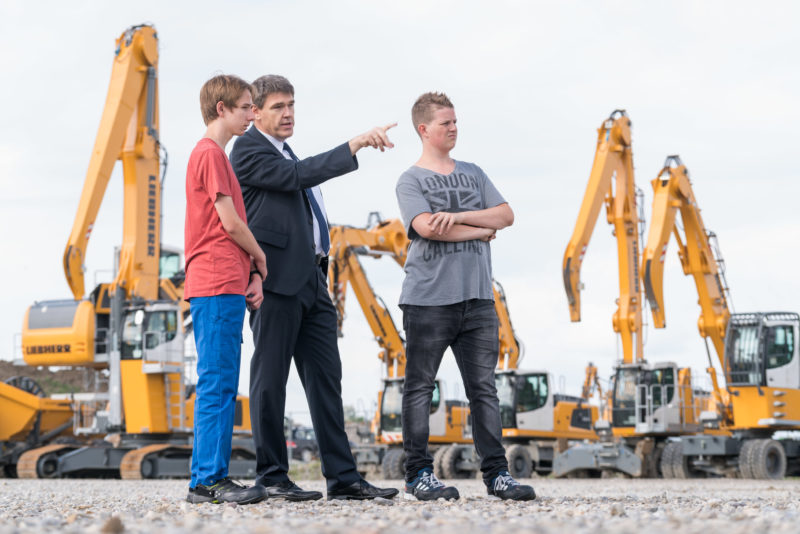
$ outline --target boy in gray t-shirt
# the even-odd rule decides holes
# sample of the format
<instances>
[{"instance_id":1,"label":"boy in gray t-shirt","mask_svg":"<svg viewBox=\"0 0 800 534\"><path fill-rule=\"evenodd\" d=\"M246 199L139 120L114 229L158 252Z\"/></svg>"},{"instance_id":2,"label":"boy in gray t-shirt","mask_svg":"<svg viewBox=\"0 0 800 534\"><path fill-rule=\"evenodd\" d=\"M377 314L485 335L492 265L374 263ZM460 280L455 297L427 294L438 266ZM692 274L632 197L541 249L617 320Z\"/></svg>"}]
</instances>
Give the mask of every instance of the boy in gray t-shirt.
<instances>
[{"instance_id":1,"label":"boy in gray t-shirt","mask_svg":"<svg viewBox=\"0 0 800 534\"><path fill-rule=\"evenodd\" d=\"M406 370L402 410L403 442L406 455L405 498L414 500L459 499L457 488L444 486L433 474L433 461L428 451L429 415L435 378L445 350L452 347L470 404L475 441L488 494L505 499L530 500L536 498L532 487L519 484L510 476L503 446L499 404L493 376L498 357L498 321L493 302L490 244L497 231L514 223L512 210L480 167L475 164L452 160L450 152L456 144L457 131L454 107L445 94L427 93L419 97L412 109L412 122L422 141L423 152L419 160L400 177L396 189L400 209L411 243L404 269L406 273L400 298L406 341Z\"/></svg>"}]
</instances>

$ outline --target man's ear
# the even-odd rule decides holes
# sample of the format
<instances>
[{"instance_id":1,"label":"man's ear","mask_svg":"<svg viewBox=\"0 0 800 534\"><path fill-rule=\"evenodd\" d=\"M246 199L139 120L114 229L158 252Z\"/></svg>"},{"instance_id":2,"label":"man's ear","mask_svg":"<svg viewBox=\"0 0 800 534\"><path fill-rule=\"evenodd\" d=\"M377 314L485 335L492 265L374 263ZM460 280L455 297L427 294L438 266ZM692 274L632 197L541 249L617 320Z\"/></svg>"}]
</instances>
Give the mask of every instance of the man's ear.
<instances>
[{"instance_id":1,"label":"man's ear","mask_svg":"<svg viewBox=\"0 0 800 534\"><path fill-rule=\"evenodd\" d=\"M221 117L223 113L224 108L224 104L222 101L218 101L216 104L216 111L218 116Z\"/></svg>"}]
</instances>

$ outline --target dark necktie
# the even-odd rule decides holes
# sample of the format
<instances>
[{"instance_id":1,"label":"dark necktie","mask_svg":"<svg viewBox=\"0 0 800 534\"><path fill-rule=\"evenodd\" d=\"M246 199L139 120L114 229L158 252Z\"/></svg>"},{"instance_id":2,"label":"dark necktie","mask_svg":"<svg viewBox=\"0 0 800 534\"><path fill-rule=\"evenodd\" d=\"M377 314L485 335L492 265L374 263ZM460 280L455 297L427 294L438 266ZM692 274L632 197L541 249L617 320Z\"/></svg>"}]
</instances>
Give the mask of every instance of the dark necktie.
<instances>
[{"instance_id":1,"label":"dark necktie","mask_svg":"<svg viewBox=\"0 0 800 534\"><path fill-rule=\"evenodd\" d=\"M329 232L325 218L323 215L320 207L316 200L311 188L306 188L304 192L319 227L321 241L320 246L324 254L328 255L330 244ZM299 161L297 157L288 144L284 142L284 148L294 161Z\"/></svg>"}]
</instances>

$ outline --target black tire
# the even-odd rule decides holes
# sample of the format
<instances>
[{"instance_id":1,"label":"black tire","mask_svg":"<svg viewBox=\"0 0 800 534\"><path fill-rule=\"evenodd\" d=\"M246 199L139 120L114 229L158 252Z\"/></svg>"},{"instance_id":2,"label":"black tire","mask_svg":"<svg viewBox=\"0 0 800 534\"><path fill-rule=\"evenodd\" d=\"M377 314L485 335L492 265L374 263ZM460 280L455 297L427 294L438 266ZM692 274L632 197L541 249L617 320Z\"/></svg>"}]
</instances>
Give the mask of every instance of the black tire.
<instances>
[{"instance_id":1,"label":"black tire","mask_svg":"<svg viewBox=\"0 0 800 534\"><path fill-rule=\"evenodd\" d=\"M433 466L435 475L440 478L446 478L443 471L443 458L448 446L441 446L436 449L433 455Z\"/></svg>"},{"instance_id":2,"label":"black tire","mask_svg":"<svg viewBox=\"0 0 800 534\"><path fill-rule=\"evenodd\" d=\"M668 479L675 478L672 468L672 461L673 456L676 452L680 453L680 442L669 441L666 444L662 453L660 461L660 470L663 478Z\"/></svg>"},{"instance_id":3,"label":"black tire","mask_svg":"<svg viewBox=\"0 0 800 534\"><path fill-rule=\"evenodd\" d=\"M404 450L400 448L389 448L383 458L381 465L383 478L389 480L400 480L405 478L405 465L406 455Z\"/></svg>"},{"instance_id":4,"label":"black tire","mask_svg":"<svg viewBox=\"0 0 800 534\"><path fill-rule=\"evenodd\" d=\"M50 453L41 456L37 461L36 466L36 473L38 478L43 479L50 479L58 477L58 463L59 455L55 453Z\"/></svg>"},{"instance_id":5,"label":"black tire","mask_svg":"<svg viewBox=\"0 0 800 534\"><path fill-rule=\"evenodd\" d=\"M515 478L530 478L533 470L533 462L529 451L526 446L518 444L510 445L506 450L506 457L508 464L509 473Z\"/></svg>"},{"instance_id":6,"label":"black tire","mask_svg":"<svg viewBox=\"0 0 800 534\"><path fill-rule=\"evenodd\" d=\"M750 471L755 479L779 480L784 478L786 472L787 462L786 454L784 448L778 441L771 439L763 439L761 440L756 440L749 459Z\"/></svg>"},{"instance_id":7,"label":"black tire","mask_svg":"<svg viewBox=\"0 0 800 534\"><path fill-rule=\"evenodd\" d=\"M739 471L741 478L748 479L754 478L751 468L750 456L754 447L757 443L757 440L749 439L743 441L739 452L738 463Z\"/></svg>"},{"instance_id":8,"label":"black tire","mask_svg":"<svg viewBox=\"0 0 800 534\"><path fill-rule=\"evenodd\" d=\"M442 473L445 479L466 479L475 477L475 472L471 470L465 470L459 469L458 464L462 457L462 451L466 448L461 445L454 444L447 447L442 456Z\"/></svg>"},{"instance_id":9,"label":"black tire","mask_svg":"<svg viewBox=\"0 0 800 534\"><path fill-rule=\"evenodd\" d=\"M661 459L663 455L665 444L663 443L657 443L649 454L645 458L644 463L644 469L643 478L662 478L661 463Z\"/></svg>"},{"instance_id":10,"label":"black tire","mask_svg":"<svg viewBox=\"0 0 800 534\"><path fill-rule=\"evenodd\" d=\"M5 380L5 383L38 397L44 397L45 395L43 388L34 380L32 378L24 376L13 376Z\"/></svg>"},{"instance_id":11,"label":"black tire","mask_svg":"<svg viewBox=\"0 0 800 534\"><path fill-rule=\"evenodd\" d=\"M705 472L694 469L691 466L690 457L683 455L682 447L679 442L676 442L678 446L673 451L671 459L672 472L673 478L680 479L705 478L707 476Z\"/></svg>"}]
</instances>

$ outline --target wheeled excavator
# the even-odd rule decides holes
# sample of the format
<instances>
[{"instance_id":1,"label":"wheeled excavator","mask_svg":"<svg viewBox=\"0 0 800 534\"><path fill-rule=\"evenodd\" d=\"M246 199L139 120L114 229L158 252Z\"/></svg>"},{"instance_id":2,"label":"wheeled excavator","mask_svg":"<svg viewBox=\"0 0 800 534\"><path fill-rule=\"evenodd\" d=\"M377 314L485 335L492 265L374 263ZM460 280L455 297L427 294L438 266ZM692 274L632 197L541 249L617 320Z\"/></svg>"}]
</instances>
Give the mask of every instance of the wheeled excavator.
<instances>
[{"instance_id":1,"label":"wheeled excavator","mask_svg":"<svg viewBox=\"0 0 800 534\"><path fill-rule=\"evenodd\" d=\"M797 346L799 319L797 313L781 312L757 313L731 313L732 306L724 266L715 234L705 228L686 167L677 156L668 156L663 169L652 182L654 191L653 218L642 263L644 287L657 329L664 326L663 263L670 234L675 236L680 260L684 273L694 278L701 310L697 328L705 341L708 358L708 370L713 388L714 407L700 415L705 426L723 431L715 435L708 433L680 437L667 443L661 459L661 471L666 478L686 478L702 476L737 476L742 478L775 479L800 472L800 440L789 437L776 439L775 432L800 430L800 357ZM709 339L725 376L725 387L720 386L712 360ZM681 217L682 227L677 224L677 212Z\"/></svg>"},{"instance_id":2,"label":"wheeled excavator","mask_svg":"<svg viewBox=\"0 0 800 534\"><path fill-rule=\"evenodd\" d=\"M185 336L189 327L187 303L182 300L183 276L181 254L161 247L162 147L159 136L158 67L158 38L154 27L144 24L126 29L116 42L110 86L73 226L64 254L63 266L73 299L37 301L25 312L22 336L23 357L27 365L85 367L107 373L108 389L62 396L57 410L41 405L37 415L43 423L68 407L74 439L30 448L18 456L15 470L20 477L35 478L90 476L133 478L187 477L191 453L193 396L187 399L186 355ZM124 206L122 243L115 261L114 281L97 285L87 296L84 280L86 248L107 186L117 159L122 161ZM231 464L231 476L247 476L255 471L251 447L235 446ZM245 432L250 428L247 399L237 400L236 431Z\"/></svg>"},{"instance_id":3,"label":"wheeled excavator","mask_svg":"<svg viewBox=\"0 0 800 534\"><path fill-rule=\"evenodd\" d=\"M358 256L391 256L400 266L404 265L409 241L401 222L397 219L383 220L376 214L371 214L366 228L331 226L331 259L329 267L329 289L339 318L338 333L342 334L347 284L351 285L380 348L379 356L386 371L383 390L379 395L373 429L376 444L355 448L354 453L362 471L380 464L385 478L403 478L404 454L401 446L402 438L401 412L405 358L405 344L386 307L371 287ZM581 399L555 394L552 390L552 377L545 371L518 371L517 367L521 355L520 346L514 334L502 286L494 281L495 307L499 322L499 350L496 380L509 462L514 476L527 477L534 470L543 473L549 472L554 454L553 445L557 439L595 439L591 427L597 416L597 408L583 404ZM430 419L430 439L435 471L444 478L468 478L474 476L479 464L472 443L469 409L464 402L444 400L442 382L437 380L433 395Z\"/></svg>"},{"instance_id":4,"label":"wheeled excavator","mask_svg":"<svg viewBox=\"0 0 800 534\"><path fill-rule=\"evenodd\" d=\"M612 322L614 331L620 335L623 359L615 367L610 389L610 420L600 421L596 428L603 437L599 443L578 445L557 456L554 466L556 476L596 475L603 471L618 471L633 476L658 477L660 457L668 437L701 431L699 412L704 404L704 394L693 389L690 368L680 368L673 362L648 363L643 356L642 327L643 300L640 273L640 243L644 220L639 193L635 185L630 118L624 110L615 110L599 127L594 163L574 231L565 252L563 262L563 279L572 322L580 321L580 271L590 238L603 204L617 242L619 287L620 292ZM647 409L642 409L643 398Z\"/></svg>"}]
</instances>

